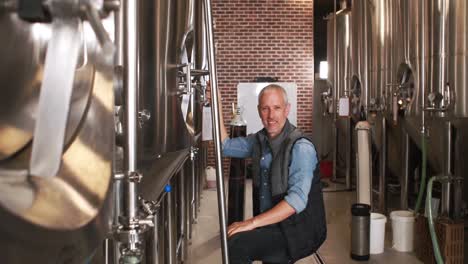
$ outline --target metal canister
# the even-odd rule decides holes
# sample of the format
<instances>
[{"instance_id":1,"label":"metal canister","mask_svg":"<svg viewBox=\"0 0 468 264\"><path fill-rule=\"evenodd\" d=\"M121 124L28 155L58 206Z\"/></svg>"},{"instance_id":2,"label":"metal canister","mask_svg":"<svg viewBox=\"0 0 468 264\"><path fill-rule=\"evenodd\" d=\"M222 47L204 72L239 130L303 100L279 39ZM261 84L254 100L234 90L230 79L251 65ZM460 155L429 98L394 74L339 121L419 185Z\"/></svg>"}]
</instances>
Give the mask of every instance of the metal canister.
<instances>
[{"instance_id":1,"label":"metal canister","mask_svg":"<svg viewBox=\"0 0 468 264\"><path fill-rule=\"evenodd\" d=\"M370 205L366 204L361 204L357 203L352 205L351 211L352 215L351 230L351 258L360 261L364 261L369 259L370 249Z\"/></svg>"},{"instance_id":2,"label":"metal canister","mask_svg":"<svg viewBox=\"0 0 468 264\"><path fill-rule=\"evenodd\" d=\"M245 159L239 158L231 158L230 161L229 184L228 201L228 225L232 224L232 223L244 220L244 206L245 202L244 200L245 188L246 166ZM247 123L242 117L240 108L237 108L235 112L232 120L230 126L230 138L241 137L246 137L246 127Z\"/></svg>"}]
</instances>

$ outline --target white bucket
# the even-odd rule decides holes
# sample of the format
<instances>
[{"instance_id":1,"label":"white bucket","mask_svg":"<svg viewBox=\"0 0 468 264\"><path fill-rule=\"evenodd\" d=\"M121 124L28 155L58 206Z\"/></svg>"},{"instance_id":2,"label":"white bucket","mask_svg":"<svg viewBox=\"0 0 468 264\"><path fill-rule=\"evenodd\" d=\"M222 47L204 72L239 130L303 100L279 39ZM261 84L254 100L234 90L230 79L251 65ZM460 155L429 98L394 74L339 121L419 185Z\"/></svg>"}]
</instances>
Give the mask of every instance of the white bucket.
<instances>
[{"instance_id":1,"label":"white bucket","mask_svg":"<svg viewBox=\"0 0 468 264\"><path fill-rule=\"evenodd\" d=\"M208 166L205 170L206 176L207 188L211 189L212 188L216 188L216 171L214 167Z\"/></svg>"},{"instance_id":2,"label":"white bucket","mask_svg":"<svg viewBox=\"0 0 468 264\"><path fill-rule=\"evenodd\" d=\"M409 211L394 211L389 215L392 221L393 239L393 248L398 251L404 252L408 252L413 251L414 224L415 220L414 213Z\"/></svg>"},{"instance_id":3,"label":"white bucket","mask_svg":"<svg viewBox=\"0 0 468 264\"><path fill-rule=\"evenodd\" d=\"M387 221L387 220L386 216L378 213L371 213L370 230L370 254L380 254L384 252L385 230L385 225Z\"/></svg>"}]
</instances>

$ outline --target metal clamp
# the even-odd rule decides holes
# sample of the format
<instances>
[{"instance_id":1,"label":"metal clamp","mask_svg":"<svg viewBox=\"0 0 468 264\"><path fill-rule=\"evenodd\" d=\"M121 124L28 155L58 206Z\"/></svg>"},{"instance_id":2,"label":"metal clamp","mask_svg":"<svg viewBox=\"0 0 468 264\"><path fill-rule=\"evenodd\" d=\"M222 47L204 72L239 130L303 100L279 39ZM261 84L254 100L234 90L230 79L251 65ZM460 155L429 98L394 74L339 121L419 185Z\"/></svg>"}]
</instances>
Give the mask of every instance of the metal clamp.
<instances>
[{"instance_id":1,"label":"metal clamp","mask_svg":"<svg viewBox=\"0 0 468 264\"><path fill-rule=\"evenodd\" d=\"M179 72L179 77L181 77L181 80L179 90L177 94L180 96L185 95L190 95L194 93L192 85L191 69L192 65L191 63L187 63L185 64L181 64L176 67L180 69L183 71Z\"/></svg>"},{"instance_id":2,"label":"metal clamp","mask_svg":"<svg viewBox=\"0 0 468 264\"><path fill-rule=\"evenodd\" d=\"M151 113L146 109L144 109L138 112L138 119L140 128L142 128L145 123L150 120L151 116Z\"/></svg>"},{"instance_id":3,"label":"metal clamp","mask_svg":"<svg viewBox=\"0 0 468 264\"><path fill-rule=\"evenodd\" d=\"M143 176L139 172L133 171L132 172L128 172L127 175L128 181L133 182L139 183L141 180Z\"/></svg>"},{"instance_id":4,"label":"metal clamp","mask_svg":"<svg viewBox=\"0 0 468 264\"><path fill-rule=\"evenodd\" d=\"M192 146L190 149L190 160L196 160L196 158L198 154L199 148Z\"/></svg>"},{"instance_id":5,"label":"metal clamp","mask_svg":"<svg viewBox=\"0 0 468 264\"><path fill-rule=\"evenodd\" d=\"M149 201L142 199L141 198L140 202L144 212L148 215L154 215L157 210L158 210L160 206L155 202L153 201Z\"/></svg>"}]
</instances>

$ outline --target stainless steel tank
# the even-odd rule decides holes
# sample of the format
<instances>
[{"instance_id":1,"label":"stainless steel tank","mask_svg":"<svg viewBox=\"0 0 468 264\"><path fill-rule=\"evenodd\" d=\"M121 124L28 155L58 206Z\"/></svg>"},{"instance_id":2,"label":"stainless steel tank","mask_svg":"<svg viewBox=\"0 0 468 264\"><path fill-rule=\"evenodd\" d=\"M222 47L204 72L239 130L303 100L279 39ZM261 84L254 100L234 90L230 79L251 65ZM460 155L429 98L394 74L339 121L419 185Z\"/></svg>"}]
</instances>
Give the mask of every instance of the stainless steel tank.
<instances>
[{"instance_id":1,"label":"stainless steel tank","mask_svg":"<svg viewBox=\"0 0 468 264\"><path fill-rule=\"evenodd\" d=\"M327 59L329 67L329 75L328 79L333 85L333 95L337 98L344 96L349 90L349 82L351 65L350 56L350 42L351 28L350 19L351 15L350 10L345 9L337 12L336 15L329 17L327 25L327 47L328 45L327 54ZM334 48L334 34L335 22L336 24L336 55ZM335 65L335 60L337 64Z\"/></svg>"},{"instance_id":2,"label":"stainless steel tank","mask_svg":"<svg viewBox=\"0 0 468 264\"><path fill-rule=\"evenodd\" d=\"M448 37L449 43L448 47L449 51L448 66L448 80L450 87L450 93L451 101L453 104L453 115L458 118L464 118L468 117L468 79L468 67L467 69L468 61L467 53L468 51L468 41L467 37L468 27L468 20L467 16L468 9L466 1L459 0L455 1L449 1L448 16Z\"/></svg>"},{"instance_id":3,"label":"stainless steel tank","mask_svg":"<svg viewBox=\"0 0 468 264\"><path fill-rule=\"evenodd\" d=\"M177 77L182 49L180 45L185 32L185 26L181 27L179 33L176 20L186 20L186 9L180 5L183 1L158 1L156 2L140 2L138 7L139 19L139 86L139 109L149 111L150 119L141 128L142 135L140 143L141 159L146 160L156 159L167 153L181 150L189 147L188 134L181 108L183 90L179 89Z\"/></svg>"},{"instance_id":4,"label":"stainless steel tank","mask_svg":"<svg viewBox=\"0 0 468 264\"><path fill-rule=\"evenodd\" d=\"M388 23L387 0L373 0L372 19L372 50L373 58L371 71L372 71L373 84L369 92L370 98L369 100L371 111L375 112L382 110L382 104L384 101L384 95L386 80L386 73L388 69L387 53L386 48L388 45Z\"/></svg>"},{"instance_id":5,"label":"stainless steel tank","mask_svg":"<svg viewBox=\"0 0 468 264\"><path fill-rule=\"evenodd\" d=\"M372 34L371 36L372 30L371 9L373 8L372 2L367 0L361 1L352 1L351 18L351 66L350 94L352 107L351 114L355 120L359 120L360 116L367 116L368 97L370 82L370 68L372 56Z\"/></svg>"},{"instance_id":6,"label":"stainless steel tank","mask_svg":"<svg viewBox=\"0 0 468 264\"><path fill-rule=\"evenodd\" d=\"M2 261L6 263L83 263L92 253L109 230L109 206L108 202L112 170L112 155L114 142L113 129L113 95L111 67L102 65L98 66L90 55L95 47L87 44L97 43L96 39L82 27L82 49L75 75L70 112L68 118L64 149L58 173L50 179L28 174L32 147L30 143L37 115L37 103L44 72L44 56L52 32L49 24L33 24L19 19L15 13L0 12L0 32L4 33L3 41L0 45L0 52L3 59L0 65L0 80L2 84L2 94L0 112L0 160L0 218L2 222L0 229L0 245L3 254Z\"/></svg>"},{"instance_id":7,"label":"stainless steel tank","mask_svg":"<svg viewBox=\"0 0 468 264\"><path fill-rule=\"evenodd\" d=\"M171 1L167 0L152 2L139 2L138 10L140 31L138 39L139 55L139 111L146 110L151 117L141 125L141 136L139 142L139 149L140 155L139 159L140 167L144 176L140 185L144 199L154 200L159 196L165 183L173 176L174 168L179 168L187 157L191 144L190 135L182 109L183 105L188 103L185 95L189 92L180 83L179 75L182 68L184 50L193 49L187 42L187 37L193 22L192 16L187 10L193 10L192 1ZM157 168L172 168L163 170L154 170Z\"/></svg>"}]
</instances>

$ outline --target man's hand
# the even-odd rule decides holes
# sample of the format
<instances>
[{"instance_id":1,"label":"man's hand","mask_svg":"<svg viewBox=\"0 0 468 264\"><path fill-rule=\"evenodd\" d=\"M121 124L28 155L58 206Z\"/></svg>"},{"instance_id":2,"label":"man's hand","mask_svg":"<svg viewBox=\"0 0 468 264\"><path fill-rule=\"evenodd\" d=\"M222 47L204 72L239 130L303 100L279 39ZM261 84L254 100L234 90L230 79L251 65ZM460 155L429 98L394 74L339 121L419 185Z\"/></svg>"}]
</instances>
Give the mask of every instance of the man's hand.
<instances>
[{"instance_id":1,"label":"man's hand","mask_svg":"<svg viewBox=\"0 0 468 264\"><path fill-rule=\"evenodd\" d=\"M249 231L259 227L261 227L277 223L282 221L295 213L295 209L291 206L284 200L279 202L279 203L269 210L265 212L247 220L240 222L236 222L228 226L228 238L235 234L241 232Z\"/></svg>"},{"instance_id":2,"label":"man's hand","mask_svg":"<svg viewBox=\"0 0 468 264\"><path fill-rule=\"evenodd\" d=\"M229 226L228 227L228 237L230 237L235 234L241 232L249 231L254 229L256 228L254 218L253 218L240 222L235 222Z\"/></svg>"}]
</instances>

